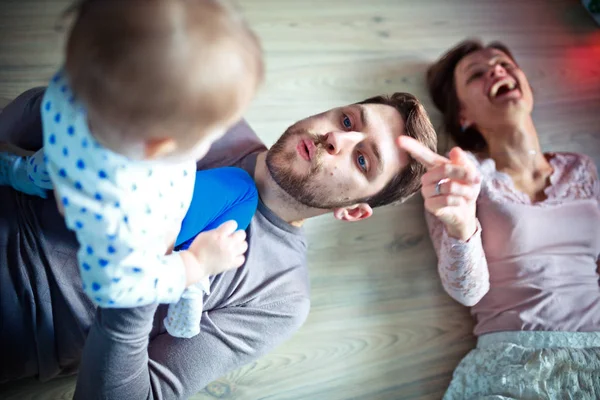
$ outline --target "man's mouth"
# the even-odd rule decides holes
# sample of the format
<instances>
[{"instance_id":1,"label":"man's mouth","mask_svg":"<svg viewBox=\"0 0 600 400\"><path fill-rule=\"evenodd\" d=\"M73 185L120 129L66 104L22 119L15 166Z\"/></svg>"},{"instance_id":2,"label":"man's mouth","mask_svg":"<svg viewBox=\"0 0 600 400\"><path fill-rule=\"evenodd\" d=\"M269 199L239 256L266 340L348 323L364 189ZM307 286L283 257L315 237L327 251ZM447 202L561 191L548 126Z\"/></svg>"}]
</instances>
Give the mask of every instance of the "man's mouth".
<instances>
[{"instance_id":1,"label":"man's mouth","mask_svg":"<svg viewBox=\"0 0 600 400\"><path fill-rule=\"evenodd\" d=\"M313 159L316 149L316 147L312 140L306 139L301 139L297 145L297 151L301 157L305 160L309 162Z\"/></svg>"},{"instance_id":2,"label":"man's mouth","mask_svg":"<svg viewBox=\"0 0 600 400\"><path fill-rule=\"evenodd\" d=\"M510 78L505 78L497 81L490 87L488 94L489 98L493 100L497 99L511 95L515 95L521 92L518 83L514 80Z\"/></svg>"}]
</instances>

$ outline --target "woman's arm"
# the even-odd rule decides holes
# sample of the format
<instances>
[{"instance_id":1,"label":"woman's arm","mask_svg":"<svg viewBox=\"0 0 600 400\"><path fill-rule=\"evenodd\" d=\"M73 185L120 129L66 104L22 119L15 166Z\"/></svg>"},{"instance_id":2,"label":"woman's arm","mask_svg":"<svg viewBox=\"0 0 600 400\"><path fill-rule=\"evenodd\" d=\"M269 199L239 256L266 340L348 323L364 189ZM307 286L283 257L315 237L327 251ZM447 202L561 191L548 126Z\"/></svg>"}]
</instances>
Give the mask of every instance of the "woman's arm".
<instances>
[{"instance_id":1,"label":"woman's arm","mask_svg":"<svg viewBox=\"0 0 600 400\"><path fill-rule=\"evenodd\" d=\"M426 219L431 239L438 258L438 270L443 286L448 294L454 299L466 306L472 306L478 303L489 290L489 273L486 259L481 240L481 227L477 221L477 231L466 241L462 241L449 235L443 223L431 213L426 212Z\"/></svg>"},{"instance_id":2,"label":"woman's arm","mask_svg":"<svg viewBox=\"0 0 600 400\"><path fill-rule=\"evenodd\" d=\"M467 306L473 306L489 291L489 273L481 240L481 228L476 216L477 199L481 188L481 176L472 157L457 147L449 152L449 159L435 153L410 137L401 136L399 140L400 148L406 151L414 158L423 164L427 169L421 180L422 185L421 192L427 213L426 217L431 238L439 259L438 269L445 289L452 298Z\"/></svg>"}]
</instances>

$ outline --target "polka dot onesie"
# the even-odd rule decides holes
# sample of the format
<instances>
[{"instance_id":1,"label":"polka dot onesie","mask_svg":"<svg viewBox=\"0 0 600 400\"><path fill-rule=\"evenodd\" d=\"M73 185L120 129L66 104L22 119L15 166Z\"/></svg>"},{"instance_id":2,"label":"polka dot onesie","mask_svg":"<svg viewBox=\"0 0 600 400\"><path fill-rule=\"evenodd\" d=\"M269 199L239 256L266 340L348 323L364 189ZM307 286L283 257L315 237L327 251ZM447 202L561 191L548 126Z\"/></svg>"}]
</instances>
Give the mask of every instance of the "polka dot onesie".
<instances>
[{"instance_id":1,"label":"polka dot onesie","mask_svg":"<svg viewBox=\"0 0 600 400\"><path fill-rule=\"evenodd\" d=\"M131 307L155 303L177 303L184 293L186 277L182 259L177 253L165 254L178 232L190 204L195 182L195 163L162 163L154 161L133 161L102 146L92 137L87 124L86 110L69 89L65 73L61 71L51 81L46 91L41 107L44 136L44 149L29 159L28 178L40 187L54 188L63 207L67 226L76 233L80 246L78 256L84 291L100 307ZM207 292L209 286L205 283L186 292L181 302L172 305L169 314L171 325L170 333L176 336L189 337L199 331L199 320L202 309L202 285ZM184 300L200 296L200 304ZM185 323L194 320L191 327Z\"/></svg>"}]
</instances>

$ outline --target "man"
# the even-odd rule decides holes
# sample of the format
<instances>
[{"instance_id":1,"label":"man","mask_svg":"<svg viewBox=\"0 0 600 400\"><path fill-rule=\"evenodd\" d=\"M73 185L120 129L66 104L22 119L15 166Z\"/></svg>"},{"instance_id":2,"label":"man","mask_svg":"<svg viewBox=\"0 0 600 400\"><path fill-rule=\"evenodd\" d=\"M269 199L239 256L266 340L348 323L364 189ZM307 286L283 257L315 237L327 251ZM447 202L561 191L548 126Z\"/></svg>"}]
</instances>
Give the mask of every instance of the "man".
<instances>
[{"instance_id":1,"label":"man","mask_svg":"<svg viewBox=\"0 0 600 400\"><path fill-rule=\"evenodd\" d=\"M291 126L269 151L243 121L212 147L207 156L198 163L199 169L238 165L254 177L261 199L257 212L247 231L249 248L244 266L211 278L211 294L205 297L200 334L190 339L179 339L166 334L162 323L168 305L154 305L130 309L96 309L82 292L76 257L76 239L66 229L53 201L24 195L4 187L0 189L0 344L1 361L0 382L27 376L37 376L43 380L80 370L74 398L155 399L177 399L189 397L217 378L260 357L291 336L303 323L309 311L309 281L306 260L306 244L301 227L304 219L327 213L342 221L357 221L370 217L375 207L402 201L418 191L424 167L398 148L396 141L401 134L411 136L432 150L436 149L436 136L424 109L412 95L398 93L390 97L377 97L307 118ZM0 114L0 139L30 150L36 150L42 143L38 108L43 92L38 89L23 94Z\"/></svg>"}]
</instances>

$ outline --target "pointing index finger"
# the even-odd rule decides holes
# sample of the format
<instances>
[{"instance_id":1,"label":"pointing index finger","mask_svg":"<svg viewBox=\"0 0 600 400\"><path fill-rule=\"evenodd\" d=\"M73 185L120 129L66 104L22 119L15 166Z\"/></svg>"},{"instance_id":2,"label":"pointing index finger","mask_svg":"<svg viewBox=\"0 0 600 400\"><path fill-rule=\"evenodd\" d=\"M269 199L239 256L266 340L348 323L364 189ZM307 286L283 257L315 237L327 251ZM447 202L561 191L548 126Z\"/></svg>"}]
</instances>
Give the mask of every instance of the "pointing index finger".
<instances>
[{"instance_id":1,"label":"pointing index finger","mask_svg":"<svg viewBox=\"0 0 600 400\"><path fill-rule=\"evenodd\" d=\"M397 140L398 146L405 151L412 157L424 165L429 170L440 165L450 163L450 160L432 151L413 138L402 134Z\"/></svg>"}]
</instances>

